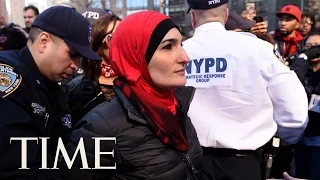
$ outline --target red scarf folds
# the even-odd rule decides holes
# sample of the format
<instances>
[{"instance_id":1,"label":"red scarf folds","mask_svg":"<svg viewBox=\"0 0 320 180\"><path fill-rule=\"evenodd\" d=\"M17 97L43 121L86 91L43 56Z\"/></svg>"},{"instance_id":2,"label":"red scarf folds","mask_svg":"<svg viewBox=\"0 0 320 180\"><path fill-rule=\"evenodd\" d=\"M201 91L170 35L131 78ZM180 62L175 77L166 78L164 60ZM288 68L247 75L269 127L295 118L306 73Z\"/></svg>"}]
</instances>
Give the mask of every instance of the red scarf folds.
<instances>
[{"instance_id":1,"label":"red scarf folds","mask_svg":"<svg viewBox=\"0 0 320 180\"><path fill-rule=\"evenodd\" d=\"M132 103L136 105L146 120L154 134L165 144L179 151L187 151L187 142L185 138L176 113L176 101L173 90L174 89L166 90L158 88L153 82L148 71L145 55L149 41L153 31L160 22L168 18L168 17L160 13L153 11L145 11L133 14L125 18L119 25L112 38L110 48L110 58L112 67L118 77L114 82L115 86L119 88Z\"/></svg>"},{"instance_id":2,"label":"red scarf folds","mask_svg":"<svg viewBox=\"0 0 320 180\"><path fill-rule=\"evenodd\" d=\"M276 30L274 34L274 36L276 40L280 40L284 41L285 45L285 49L283 50L283 54L285 58L296 53L297 52L297 48L299 44L303 39L303 37L299 31L295 30L295 37L293 37L285 36L281 35L279 30Z\"/></svg>"}]
</instances>

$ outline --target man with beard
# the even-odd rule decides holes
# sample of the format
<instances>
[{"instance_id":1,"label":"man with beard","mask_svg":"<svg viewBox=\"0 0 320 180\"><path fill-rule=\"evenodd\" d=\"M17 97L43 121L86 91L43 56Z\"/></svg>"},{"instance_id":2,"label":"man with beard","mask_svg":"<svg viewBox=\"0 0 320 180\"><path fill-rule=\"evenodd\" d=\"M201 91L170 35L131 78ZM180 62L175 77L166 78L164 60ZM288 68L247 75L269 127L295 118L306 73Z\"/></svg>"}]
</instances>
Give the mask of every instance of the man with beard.
<instances>
[{"instance_id":1,"label":"man with beard","mask_svg":"<svg viewBox=\"0 0 320 180\"><path fill-rule=\"evenodd\" d=\"M290 5L285 6L276 14L279 19L279 29L276 30L274 34L275 48L286 61L290 66L292 63L290 57L298 52L299 48L299 43L303 40L303 36L301 34L298 29L300 27L300 23L302 18L301 10L296 6ZM291 164L293 157L293 145L281 145L277 150L276 155L274 158L272 167L271 172L271 178L282 178L284 171L289 172L291 168Z\"/></svg>"},{"instance_id":2,"label":"man with beard","mask_svg":"<svg viewBox=\"0 0 320 180\"><path fill-rule=\"evenodd\" d=\"M279 19L279 29L276 30L274 34L275 45L275 49L280 52L281 56L284 58L286 58L296 53L299 48L299 44L302 40L303 38L301 34L298 30L300 26L301 18L301 13L300 9L296 6L292 5L289 5L285 6L276 14Z\"/></svg>"}]
</instances>

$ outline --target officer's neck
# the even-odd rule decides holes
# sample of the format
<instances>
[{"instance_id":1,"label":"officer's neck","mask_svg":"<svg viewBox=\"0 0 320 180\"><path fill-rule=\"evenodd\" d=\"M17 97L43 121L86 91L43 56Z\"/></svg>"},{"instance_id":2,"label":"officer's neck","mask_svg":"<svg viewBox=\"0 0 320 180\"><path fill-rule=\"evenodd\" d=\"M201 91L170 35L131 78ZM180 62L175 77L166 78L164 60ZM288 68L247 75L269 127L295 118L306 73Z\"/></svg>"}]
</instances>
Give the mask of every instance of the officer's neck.
<instances>
[{"instance_id":1,"label":"officer's neck","mask_svg":"<svg viewBox=\"0 0 320 180\"><path fill-rule=\"evenodd\" d=\"M43 61L41 57L41 54L34 43L33 45L32 43L28 41L27 45L34 61L38 69L42 75L43 76L46 78L48 78L47 73L50 72L47 64L45 63L49 61Z\"/></svg>"},{"instance_id":2,"label":"officer's neck","mask_svg":"<svg viewBox=\"0 0 320 180\"><path fill-rule=\"evenodd\" d=\"M225 26L225 22L222 20L216 20L218 19L214 20L208 20L210 19L207 20L199 21L199 25L198 23L195 27L195 29L205 24L213 22L221 23L224 27Z\"/></svg>"}]
</instances>

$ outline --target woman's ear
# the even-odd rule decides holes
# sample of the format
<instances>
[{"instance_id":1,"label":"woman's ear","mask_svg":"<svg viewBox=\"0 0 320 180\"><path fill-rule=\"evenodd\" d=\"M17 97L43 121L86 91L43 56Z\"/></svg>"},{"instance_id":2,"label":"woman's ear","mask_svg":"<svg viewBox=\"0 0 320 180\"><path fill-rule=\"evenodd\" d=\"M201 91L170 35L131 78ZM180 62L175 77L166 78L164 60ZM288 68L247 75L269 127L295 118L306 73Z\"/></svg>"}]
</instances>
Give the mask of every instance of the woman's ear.
<instances>
[{"instance_id":1,"label":"woman's ear","mask_svg":"<svg viewBox=\"0 0 320 180\"><path fill-rule=\"evenodd\" d=\"M108 47L110 47L110 43L112 39L112 34L108 34L104 39L103 41L107 43Z\"/></svg>"}]
</instances>

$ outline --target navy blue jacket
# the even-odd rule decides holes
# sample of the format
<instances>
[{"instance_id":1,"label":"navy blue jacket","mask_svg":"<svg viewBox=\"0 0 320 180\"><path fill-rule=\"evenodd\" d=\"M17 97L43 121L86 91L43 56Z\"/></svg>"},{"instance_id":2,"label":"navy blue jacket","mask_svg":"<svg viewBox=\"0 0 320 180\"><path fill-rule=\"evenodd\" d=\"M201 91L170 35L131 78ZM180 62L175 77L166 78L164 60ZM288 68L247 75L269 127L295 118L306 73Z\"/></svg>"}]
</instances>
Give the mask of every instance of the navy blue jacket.
<instances>
[{"instance_id":1,"label":"navy blue jacket","mask_svg":"<svg viewBox=\"0 0 320 180\"><path fill-rule=\"evenodd\" d=\"M320 96L320 71L313 72L313 71L310 67L309 61L307 61L302 58L297 58L292 61L292 64L290 68L295 71L298 77L302 83L306 90L309 102L310 102L311 97L313 94L318 95ZM308 113L309 117L309 121L307 127L305 131L304 136L320 136L320 113L309 111Z\"/></svg>"},{"instance_id":2,"label":"navy blue jacket","mask_svg":"<svg viewBox=\"0 0 320 180\"><path fill-rule=\"evenodd\" d=\"M50 170L38 170L41 166L41 141L28 141L27 146L27 166L30 170L18 170L21 166L21 141L12 141L10 145L10 137L49 137L48 144L48 168L52 168L55 153L57 146L58 137L67 138L72 129L71 117L68 111L67 104L67 99L61 91L59 85L55 82L50 81L42 76L28 48L26 47L20 51L6 51L0 52L0 110L1 114L0 123L0 179L37 179L41 180L50 179L56 179Z\"/></svg>"}]
</instances>

